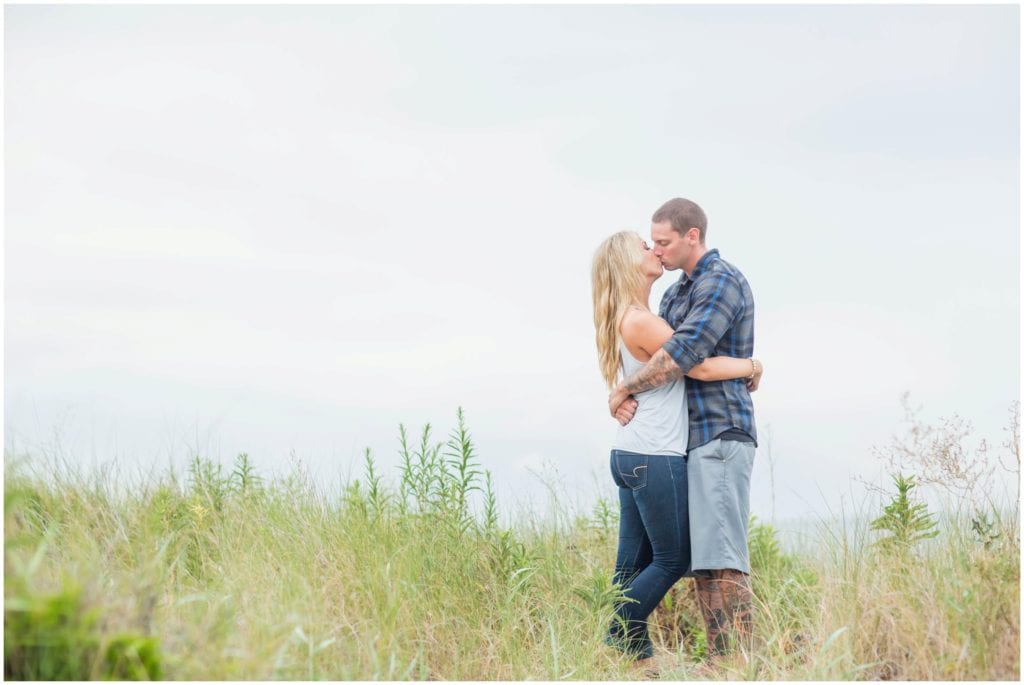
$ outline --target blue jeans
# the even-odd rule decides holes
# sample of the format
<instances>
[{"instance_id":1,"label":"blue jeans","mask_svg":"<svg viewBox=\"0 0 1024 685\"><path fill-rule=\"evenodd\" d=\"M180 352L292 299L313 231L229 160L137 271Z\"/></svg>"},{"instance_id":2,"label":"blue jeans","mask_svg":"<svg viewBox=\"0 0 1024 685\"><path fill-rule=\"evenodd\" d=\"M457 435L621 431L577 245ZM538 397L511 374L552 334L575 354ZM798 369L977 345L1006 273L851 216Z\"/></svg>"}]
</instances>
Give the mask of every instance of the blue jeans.
<instances>
[{"instance_id":1,"label":"blue jeans","mask_svg":"<svg viewBox=\"0 0 1024 685\"><path fill-rule=\"evenodd\" d=\"M646 619L676 581L688 572L691 560L689 530L687 468L684 456L646 455L619 450L611 450L611 474L619 490L620 508L620 526L614 581L623 588L626 600L618 605L606 642L638 658L653 657L653 646L648 634Z\"/></svg>"}]
</instances>

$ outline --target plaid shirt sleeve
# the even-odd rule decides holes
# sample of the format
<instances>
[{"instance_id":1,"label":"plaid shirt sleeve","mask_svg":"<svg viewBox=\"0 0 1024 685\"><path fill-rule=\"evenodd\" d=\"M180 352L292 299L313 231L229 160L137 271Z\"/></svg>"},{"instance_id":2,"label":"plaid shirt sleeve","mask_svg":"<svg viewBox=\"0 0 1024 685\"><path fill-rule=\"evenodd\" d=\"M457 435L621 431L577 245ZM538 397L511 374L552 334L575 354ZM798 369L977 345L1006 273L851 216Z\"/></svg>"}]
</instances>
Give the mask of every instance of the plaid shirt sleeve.
<instances>
[{"instance_id":1,"label":"plaid shirt sleeve","mask_svg":"<svg viewBox=\"0 0 1024 685\"><path fill-rule=\"evenodd\" d=\"M714 349L742 310L743 296L739 283L731 274L719 270L697 280L693 285L692 302L684 320L670 339L662 346L685 373L714 353Z\"/></svg>"}]
</instances>

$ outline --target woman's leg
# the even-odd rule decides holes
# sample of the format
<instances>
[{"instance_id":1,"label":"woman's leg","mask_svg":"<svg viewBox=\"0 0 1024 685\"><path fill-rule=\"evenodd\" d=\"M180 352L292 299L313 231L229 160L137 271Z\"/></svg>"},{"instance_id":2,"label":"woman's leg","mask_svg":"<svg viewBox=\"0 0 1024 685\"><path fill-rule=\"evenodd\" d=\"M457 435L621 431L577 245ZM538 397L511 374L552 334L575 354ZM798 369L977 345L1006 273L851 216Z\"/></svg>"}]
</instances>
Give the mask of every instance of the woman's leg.
<instances>
[{"instance_id":1,"label":"woman's leg","mask_svg":"<svg viewBox=\"0 0 1024 685\"><path fill-rule=\"evenodd\" d=\"M618 607L617 614L626 627L632 646L640 650L639 656L649 656L654 652L647 633L647 618L671 587L688 569L690 560L686 468L685 460L681 457L663 455L647 456L618 452L613 464L619 478L627 485L651 548L651 561L643 567L625 588L624 597L629 600Z\"/></svg>"},{"instance_id":2,"label":"woman's leg","mask_svg":"<svg viewBox=\"0 0 1024 685\"><path fill-rule=\"evenodd\" d=\"M633 491L620 472L619 452L613 451L611 457L611 470L613 479L618 487L620 506L619 529L617 554L613 582L627 590L633 581L652 561L652 549ZM620 603L616 617L609 628L608 643L625 651L643 658L653 652L646 633L646 623L641 626L628 624L622 617ZM626 478L633 480L632 467L628 467Z\"/></svg>"},{"instance_id":3,"label":"woman's leg","mask_svg":"<svg viewBox=\"0 0 1024 685\"><path fill-rule=\"evenodd\" d=\"M630 488L619 488L620 513L618 545L614 577L614 582L624 587L629 585L637 575L652 562L652 548L639 511Z\"/></svg>"}]
</instances>

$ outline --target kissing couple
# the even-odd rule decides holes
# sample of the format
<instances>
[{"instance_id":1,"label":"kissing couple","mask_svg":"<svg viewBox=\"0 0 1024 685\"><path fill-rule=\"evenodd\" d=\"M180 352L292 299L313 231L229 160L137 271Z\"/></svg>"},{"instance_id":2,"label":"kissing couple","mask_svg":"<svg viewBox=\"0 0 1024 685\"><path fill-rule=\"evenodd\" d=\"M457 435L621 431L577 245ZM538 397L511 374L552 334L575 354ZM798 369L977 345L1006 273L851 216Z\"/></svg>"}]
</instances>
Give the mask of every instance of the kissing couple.
<instances>
[{"instance_id":1,"label":"kissing couple","mask_svg":"<svg viewBox=\"0 0 1024 685\"><path fill-rule=\"evenodd\" d=\"M599 367L611 391L607 406L620 425L610 452L610 469L620 500L620 522L614 579L624 592L605 641L644 664L653 662L654 651L646 619L679 578L693 576L697 601L706 628L708 655L715 659L740 646L749 648L752 635L752 596L748 546L749 490L757 436L750 393L758 388L763 367L753 356L755 302L744 274L706 245L707 221L704 211L691 200L676 198L665 203L651 217L651 244L634 231L622 231L611 236L597 248L592 265L592 289ZM666 270L683 272L663 295L657 316L648 307L652 285Z\"/></svg>"}]
</instances>

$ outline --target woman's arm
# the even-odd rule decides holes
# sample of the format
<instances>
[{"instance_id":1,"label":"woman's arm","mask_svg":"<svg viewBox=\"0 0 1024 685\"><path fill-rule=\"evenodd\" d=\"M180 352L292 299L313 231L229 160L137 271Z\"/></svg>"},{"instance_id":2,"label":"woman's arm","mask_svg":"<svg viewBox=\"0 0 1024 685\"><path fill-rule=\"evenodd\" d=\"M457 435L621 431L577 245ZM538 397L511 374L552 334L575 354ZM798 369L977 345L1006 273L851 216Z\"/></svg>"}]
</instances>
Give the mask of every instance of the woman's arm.
<instances>
[{"instance_id":1,"label":"woman's arm","mask_svg":"<svg viewBox=\"0 0 1024 685\"><path fill-rule=\"evenodd\" d=\"M673 330L664 319L652 313L633 310L629 312L622 322L621 331L626 347L638 347L651 356L671 338ZM748 379L748 389L752 391L757 389L763 370L763 366L760 361L747 358L735 358L723 356L706 358L702 363L691 368L685 375L700 381L717 381L741 378ZM753 371L754 377L750 378Z\"/></svg>"},{"instance_id":2,"label":"woman's arm","mask_svg":"<svg viewBox=\"0 0 1024 685\"><path fill-rule=\"evenodd\" d=\"M747 358L735 358L723 356L718 356L705 359L702 363L692 367L686 375L697 380L706 381L716 381L741 378L749 379L748 386L749 390L756 390L763 372L763 366L759 360Z\"/></svg>"}]
</instances>

